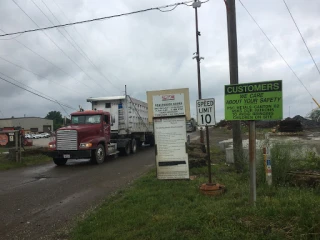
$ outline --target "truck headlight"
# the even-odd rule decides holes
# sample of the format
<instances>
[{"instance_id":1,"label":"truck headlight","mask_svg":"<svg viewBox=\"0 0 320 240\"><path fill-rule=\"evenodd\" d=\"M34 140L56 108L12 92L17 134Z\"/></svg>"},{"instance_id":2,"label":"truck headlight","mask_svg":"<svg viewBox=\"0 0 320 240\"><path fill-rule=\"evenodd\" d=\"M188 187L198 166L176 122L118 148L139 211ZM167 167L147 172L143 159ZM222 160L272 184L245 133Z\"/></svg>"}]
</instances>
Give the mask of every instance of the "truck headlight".
<instances>
[{"instance_id":1,"label":"truck headlight","mask_svg":"<svg viewBox=\"0 0 320 240\"><path fill-rule=\"evenodd\" d=\"M56 148L56 144L52 143L54 144L49 144L49 148L54 149L52 148Z\"/></svg>"},{"instance_id":2,"label":"truck headlight","mask_svg":"<svg viewBox=\"0 0 320 240\"><path fill-rule=\"evenodd\" d=\"M80 148L88 148L92 147L92 143L80 143Z\"/></svg>"}]
</instances>

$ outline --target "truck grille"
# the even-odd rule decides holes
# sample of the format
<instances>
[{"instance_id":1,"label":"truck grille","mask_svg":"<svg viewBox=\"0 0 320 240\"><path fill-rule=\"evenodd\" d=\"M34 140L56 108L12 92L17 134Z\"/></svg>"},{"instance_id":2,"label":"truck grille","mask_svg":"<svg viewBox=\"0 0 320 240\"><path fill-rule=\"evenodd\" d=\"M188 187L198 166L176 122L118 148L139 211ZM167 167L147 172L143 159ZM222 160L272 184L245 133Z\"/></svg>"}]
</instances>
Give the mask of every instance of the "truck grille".
<instances>
[{"instance_id":1,"label":"truck grille","mask_svg":"<svg viewBox=\"0 0 320 240\"><path fill-rule=\"evenodd\" d=\"M77 150L78 143L77 142L77 131L75 130L59 130L61 131L57 131L56 144L57 142L57 150Z\"/></svg>"}]
</instances>

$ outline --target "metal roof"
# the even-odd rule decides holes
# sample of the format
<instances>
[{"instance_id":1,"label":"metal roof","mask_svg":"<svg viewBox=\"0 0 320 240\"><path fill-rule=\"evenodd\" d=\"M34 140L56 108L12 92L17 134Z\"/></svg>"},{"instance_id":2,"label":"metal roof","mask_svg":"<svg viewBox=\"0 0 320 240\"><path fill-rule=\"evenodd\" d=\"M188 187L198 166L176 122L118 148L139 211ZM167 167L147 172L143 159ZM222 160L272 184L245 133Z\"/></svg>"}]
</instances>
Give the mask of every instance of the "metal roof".
<instances>
[{"instance_id":1,"label":"metal roof","mask_svg":"<svg viewBox=\"0 0 320 240\"><path fill-rule=\"evenodd\" d=\"M123 96L114 96L112 97L105 97L89 98L88 97L87 102L97 101L101 101L116 100L123 100L127 97Z\"/></svg>"},{"instance_id":2,"label":"metal roof","mask_svg":"<svg viewBox=\"0 0 320 240\"><path fill-rule=\"evenodd\" d=\"M28 119L33 118L40 119L51 120L49 119L48 119L40 117L13 117L9 118L0 118L0 120L13 120L24 119Z\"/></svg>"}]
</instances>

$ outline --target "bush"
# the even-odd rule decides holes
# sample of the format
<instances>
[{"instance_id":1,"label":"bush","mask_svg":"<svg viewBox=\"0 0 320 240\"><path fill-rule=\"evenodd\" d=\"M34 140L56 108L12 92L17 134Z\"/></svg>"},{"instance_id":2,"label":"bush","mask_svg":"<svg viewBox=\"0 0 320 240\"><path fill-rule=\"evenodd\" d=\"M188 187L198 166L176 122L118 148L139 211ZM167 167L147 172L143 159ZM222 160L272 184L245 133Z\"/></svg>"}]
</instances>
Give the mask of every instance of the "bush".
<instances>
[{"instance_id":1,"label":"bush","mask_svg":"<svg viewBox=\"0 0 320 240\"><path fill-rule=\"evenodd\" d=\"M289 178L288 172L292 171L303 170L303 171L310 170L320 170L320 159L312 149L307 149L302 146L298 146L295 144L289 143L285 144L281 144L273 144L271 151L272 178L273 184L276 185L285 185ZM257 183L265 183L266 179L265 172L265 166L262 154L261 156L257 156Z\"/></svg>"}]
</instances>

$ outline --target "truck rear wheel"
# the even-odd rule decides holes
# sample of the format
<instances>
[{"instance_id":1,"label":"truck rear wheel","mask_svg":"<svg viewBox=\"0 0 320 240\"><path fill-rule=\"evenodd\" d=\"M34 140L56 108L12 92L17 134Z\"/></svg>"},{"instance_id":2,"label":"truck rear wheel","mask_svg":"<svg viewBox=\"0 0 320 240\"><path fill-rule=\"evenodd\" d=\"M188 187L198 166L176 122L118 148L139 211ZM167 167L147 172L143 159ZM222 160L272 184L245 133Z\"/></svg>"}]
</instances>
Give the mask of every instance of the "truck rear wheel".
<instances>
[{"instance_id":1,"label":"truck rear wheel","mask_svg":"<svg viewBox=\"0 0 320 240\"><path fill-rule=\"evenodd\" d=\"M66 164L67 160L68 159L58 158L53 158L54 163L58 166L62 166Z\"/></svg>"},{"instance_id":2,"label":"truck rear wheel","mask_svg":"<svg viewBox=\"0 0 320 240\"><path fill-rule=\"evenodd\" d=\"M102 144L99 144L97 148L94 152L91 158L91 162L95 164L100 164L104 162L105 158L105 150Z\"/></svg>"},{"instance_id":3,"label":"truck rear wheel","mask_svg":"<svg viewBox=\"0 0 320 240\"><path fill-rule=\"evenodd\" d=\"M128 141L125 147L124 148L120 148L121 153L126 156L130 155L131 151L131 141Z\"/></svg>"},{"instance_id":4,"label":"truck rear wheel","mask_svg":"<svg viewBox=\"0 0 320 240\"><path fill-rule=\"evenodd\" d=\"M131 144L131 153L134 153L132 154L136 153L137 149L137 141L134 139L132 139Z\"/></svg>"}]
</instances>

